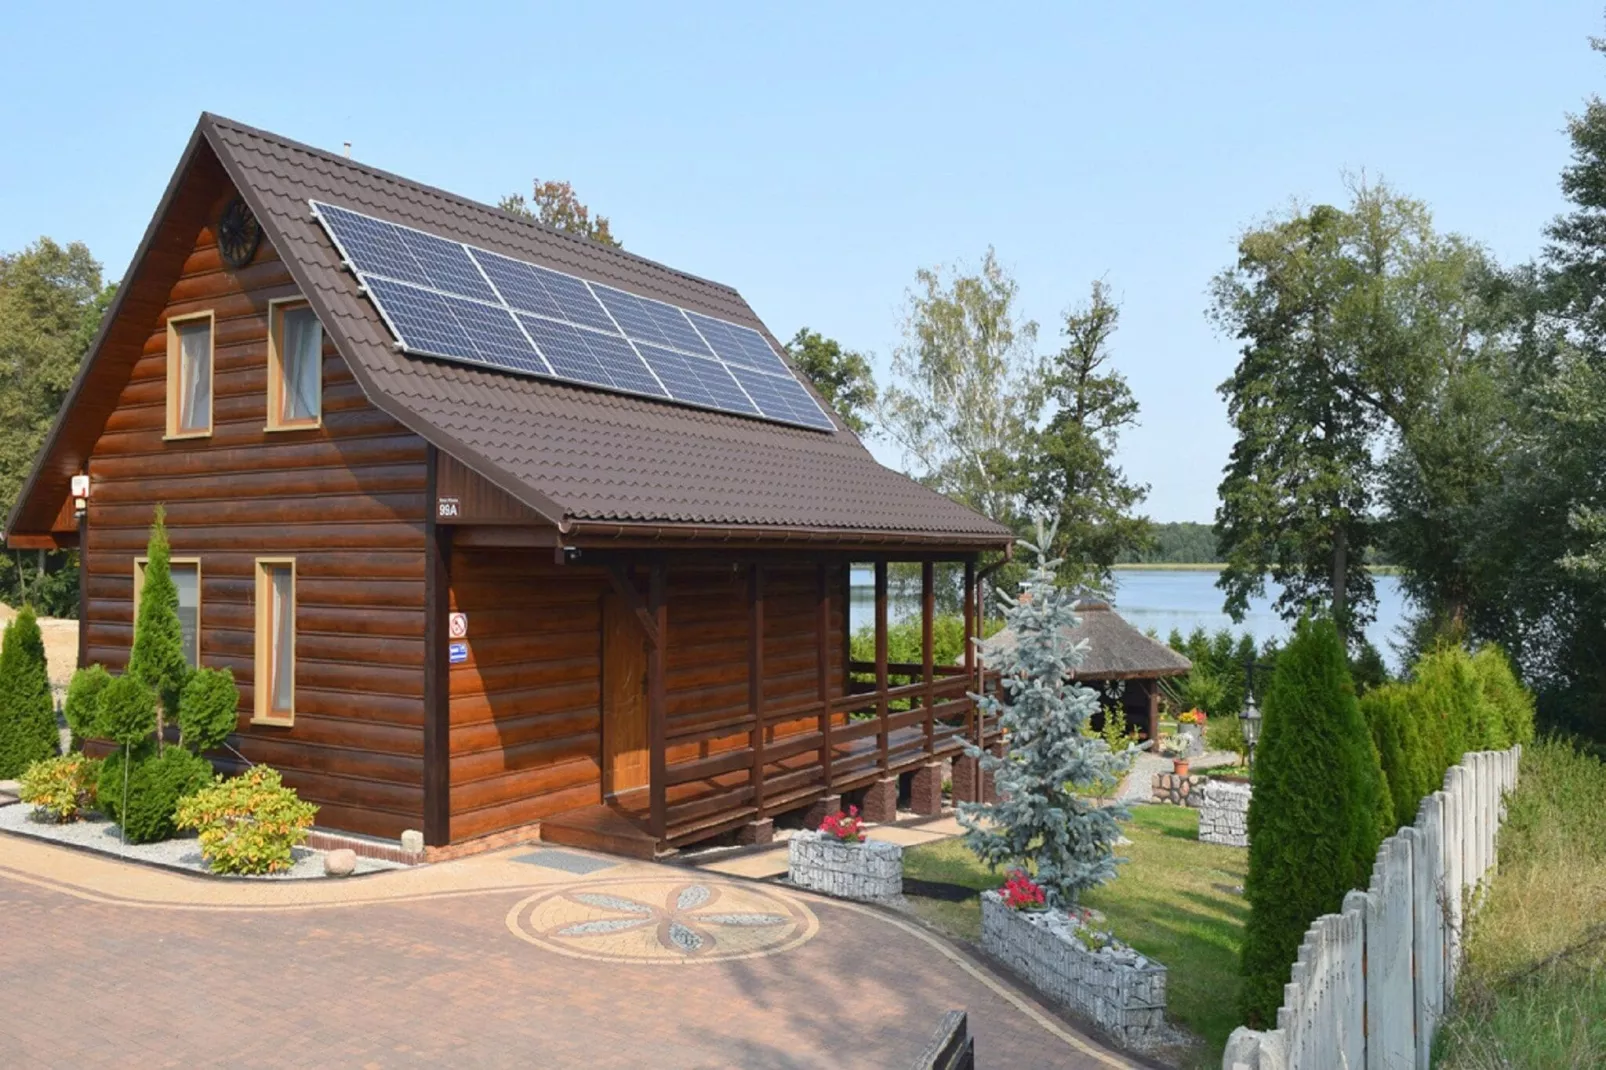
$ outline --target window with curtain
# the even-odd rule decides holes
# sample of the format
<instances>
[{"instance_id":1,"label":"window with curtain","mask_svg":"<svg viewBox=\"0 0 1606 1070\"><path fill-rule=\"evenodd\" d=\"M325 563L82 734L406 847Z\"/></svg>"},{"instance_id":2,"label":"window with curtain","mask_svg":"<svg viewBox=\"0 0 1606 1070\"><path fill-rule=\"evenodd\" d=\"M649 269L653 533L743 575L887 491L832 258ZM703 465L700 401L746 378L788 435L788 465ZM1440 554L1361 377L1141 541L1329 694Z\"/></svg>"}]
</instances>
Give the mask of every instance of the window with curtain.
<instances>
[{"instance_id":1,"label":"window with curtain","mask_svg":"<svg viewBox=\"0 0 1606 1070\"><path fill-rule=\"evenodd\" d=\"M317 424L321 414L322 333L320 324L314 312L306 304L280 305L274 318L273 373L270 380L271 403L275 409L269 426L285 427Z\"/></svg>"},{"instance_id":2,"label":"window with curtain","mask_svg":"<svg viewBox=\"0 0 1606 1070\"><path fill-rule=\"evenodd\" d=\"M212 324L209 318L181 322L172 326L173 339L170 372L178 390L171 433L180 435L210 432L212 419Z\"/></svg>"},{"instance_id":3,"label":"window with curtain","mask_svg":"<svg viewBox=\"0 0 1606 1070\"><path fill-rule=\"evenodd\" d=\"M257 649L255 681L257 719L289 723L294 716L295 610L295 571L293 562L276 560L258 562L257 601Z\"/></svg>"}]
</instances>

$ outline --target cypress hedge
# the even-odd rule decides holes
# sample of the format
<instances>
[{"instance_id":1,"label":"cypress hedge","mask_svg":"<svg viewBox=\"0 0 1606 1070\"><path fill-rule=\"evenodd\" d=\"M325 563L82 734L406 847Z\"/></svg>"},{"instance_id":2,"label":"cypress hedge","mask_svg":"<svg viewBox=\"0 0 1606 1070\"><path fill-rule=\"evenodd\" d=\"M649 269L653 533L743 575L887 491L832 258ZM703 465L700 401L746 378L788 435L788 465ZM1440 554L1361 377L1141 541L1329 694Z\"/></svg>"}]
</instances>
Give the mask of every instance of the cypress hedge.
<instances>
[{"instance_id":1,"label":"cypress hedge","mask_svg":"<svg viewBox=\"0 0 1606 1070\"><path fill-rule=\"evenodd\" d=\"M1264 726L1253 770L1253 794L1247 819L1250 843L1245 895L1251 907L1242 950L1243 1013L1250 1026L1262 1028L1273 1025L1301 938L1314 918L1339 909L1345 892L1367 881L1380 840L1381 807L1386 791L1372 739L1358 705L1342 638L1330 619L1304 619L1281 652L1263 702Z\"/></svg>"},{"instance_id":2,"label":"cypress hedge","mask_svg":"<svg viewBox=\"0 0 1606 1070\"><path fill-rule=\"evenodd\" d=\"M1506 746L1532 743L1535 736L1535 698L1519 681L1505 652L1498 645L1488 644L1480 648L1471 660L1473 671L1479 682L1484 701L1492 708L1504 731Z\"/></svg>"},{"instance_id":3,"label":"cypress hedge","mask_svg":"<svg viewBox=\"0 0 1606 1070\"><path fill-rule=\"evenodd\" d=\"M63 711L71 732L71 751L81 751L83 741L98 735L102 693L112 678L102 665L93 665L76 671L71 679L64 704Z\"/></svg>"},{"instance_id":4,"label":"cypress hedge","mask_svg":"<svg viewBox=\"0 0 1606 1070\"><path fill-rule=\"evenodd\" d=\"M33 610L26 606L6 627L0 645L0 779L17 779L32 762L60 756L60 739L52 698L42 635Z\"/></svg>"}]
</instances>

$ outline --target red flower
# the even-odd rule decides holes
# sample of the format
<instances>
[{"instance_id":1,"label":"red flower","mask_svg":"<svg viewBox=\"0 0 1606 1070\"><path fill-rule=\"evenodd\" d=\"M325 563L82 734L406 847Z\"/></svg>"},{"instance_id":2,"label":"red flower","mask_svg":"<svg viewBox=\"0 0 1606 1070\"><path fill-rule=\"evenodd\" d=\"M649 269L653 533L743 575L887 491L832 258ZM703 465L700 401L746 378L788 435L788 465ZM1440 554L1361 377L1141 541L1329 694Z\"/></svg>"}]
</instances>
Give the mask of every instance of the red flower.
<instances>
[{"instance_id":1,"label":"red flower","mask_svg":"<svg viewBox=\"0 0 1606 1070\"><path fill-rule=\"evenodd\" d=\"M1006 907L1017 910L1029 910L1040 909L1046 906L1046 897L1042 888L1033 881L1024 871L1016 870L1008 876L1001 892Z\"/></svg>"},{"instance_id":2,"label":"red flower","mask_svg":"<svg viewBox=\"0 0 1606 1070\"><path fill-rule=\"evenodd\" d=\"M865 838L858 809L854 805L845 815L841 810L827 816L821 823L819 831L832 836L843 842L863 842Z\"/></svg>"}]
</instances>

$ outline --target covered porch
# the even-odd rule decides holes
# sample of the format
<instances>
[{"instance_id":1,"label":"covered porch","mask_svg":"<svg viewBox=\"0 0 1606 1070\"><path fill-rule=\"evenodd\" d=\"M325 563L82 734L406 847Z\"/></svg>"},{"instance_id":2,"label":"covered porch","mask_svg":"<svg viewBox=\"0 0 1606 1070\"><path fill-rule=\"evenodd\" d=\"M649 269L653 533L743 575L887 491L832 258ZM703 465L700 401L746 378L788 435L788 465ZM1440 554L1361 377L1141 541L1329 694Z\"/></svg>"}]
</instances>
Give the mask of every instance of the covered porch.
<instances>
[{"instance_id":1,"label":"covered porch","mask_svg":"<svg viewBox=\"0 0 1606 1070\"><path fill-rule=\"evenodd\" d=\"M962 755L967 742L984 747L996 741L996 718L981 717L969 695L982 687L982 671L971 639L978 634L982 580L975 552L925 553L636 551L575 549L564 551L565 568L600 568L629 623L602 621L601 801L549 816L542 821L542 839L647 857L726 834L748 844L769 841L777 817L789 814L812 823L850 797L873 822L893 820L901 794L915 813L940 812L945 761L951 760L954 797L974 800L982 788L975 761ZM908 561L918 568L920 660L891 661L889 654L891 564ZM958 664L938 664L935 646L940 564L950 563L963 615L964 653ZM873 658L854 659L851 648L852 566L856 564L873 569ZM610 649L633 649L633 633L641 638L640 680ZM711 643L741 646L740 661L710 655Z\"/></svg>"}]
</instances>

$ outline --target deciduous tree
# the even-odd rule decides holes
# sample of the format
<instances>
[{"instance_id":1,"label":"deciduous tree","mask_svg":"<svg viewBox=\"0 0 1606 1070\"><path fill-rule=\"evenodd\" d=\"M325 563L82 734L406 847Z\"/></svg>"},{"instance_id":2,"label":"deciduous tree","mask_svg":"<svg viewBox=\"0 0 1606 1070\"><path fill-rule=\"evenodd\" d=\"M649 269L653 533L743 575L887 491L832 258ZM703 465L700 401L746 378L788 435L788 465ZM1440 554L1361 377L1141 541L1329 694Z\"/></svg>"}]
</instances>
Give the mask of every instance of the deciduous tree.
<instances>
[{"instance_id":1,"label":"deciduous tree","mask_svg":"<svg viewBox=\"0 0 1606 1070\"><path fill-rule=\"evenodd\" d=\"M569 182L535 179L532 183L532 195L528 200L521 194L509 194L498 203L499 208L509 213L536 220L545 225L617 248L622 244L612 235L609 218L599 214L593 217L589 208L580 201Z\"/></svg>"},{"instance_id":2,"label":"deciduous tree","mask_svg":"<svg viewBox=\"0 0 1606 1070\"><path fill-rule=\"evenodd\" d=\"M842 348L838 342L807 328L801 328L785 347L794 366L806 376L828 403L854 432L863 435L871 430L870 418L877 401L877 389L870 364L863 354Z\"/></svg>"},{"instance_id":3,"label":"deciduous tree","mask_svg":"<svg viewBox=\"0 0 1606 1070\"><path fill-rule=\"evenodd\" d=\"M903 451L906 468L927 485L1003 524L1019 526L1028 485L1021 462L1040 417L1045 393L1044 362L1035 350L1037 323L1022 318L1017 308L1018 287L989 248L975 274L941 268L920 270L908 296L902 341L892 356L892 381L880 397L876 411L877 423Z\"/></svg>"}]
</instances>

